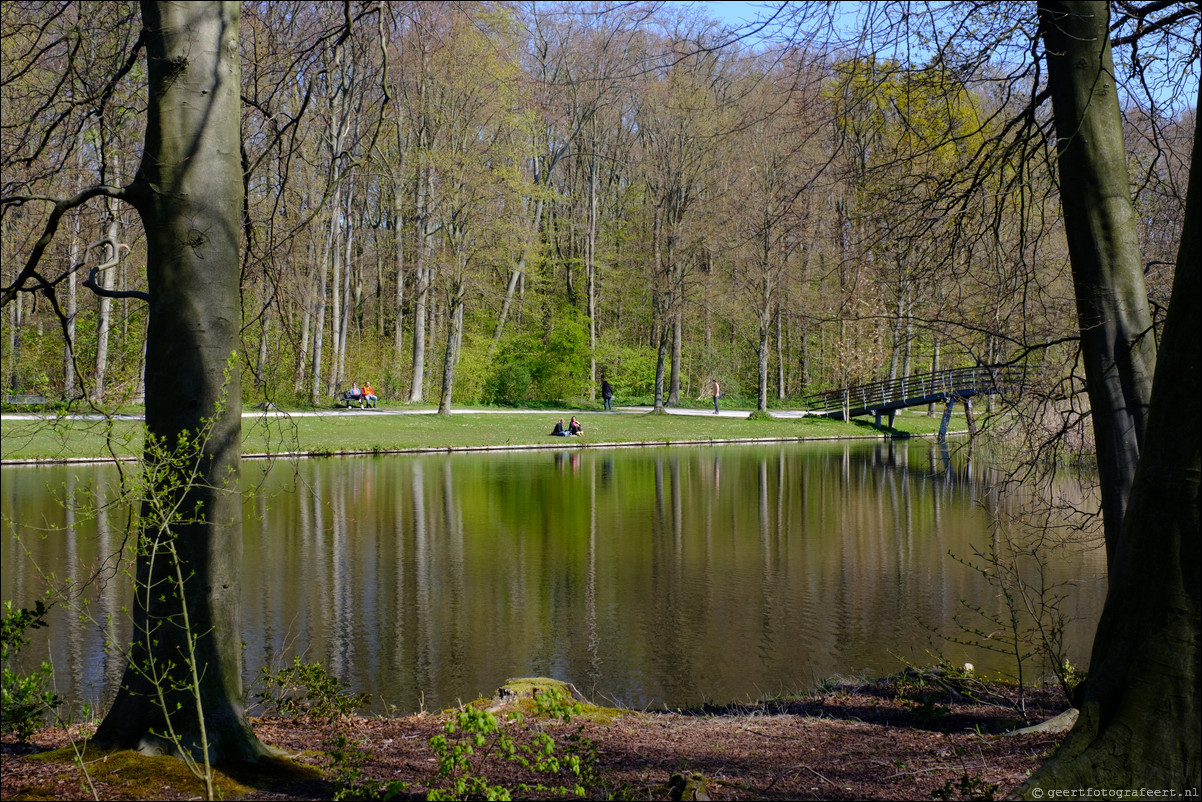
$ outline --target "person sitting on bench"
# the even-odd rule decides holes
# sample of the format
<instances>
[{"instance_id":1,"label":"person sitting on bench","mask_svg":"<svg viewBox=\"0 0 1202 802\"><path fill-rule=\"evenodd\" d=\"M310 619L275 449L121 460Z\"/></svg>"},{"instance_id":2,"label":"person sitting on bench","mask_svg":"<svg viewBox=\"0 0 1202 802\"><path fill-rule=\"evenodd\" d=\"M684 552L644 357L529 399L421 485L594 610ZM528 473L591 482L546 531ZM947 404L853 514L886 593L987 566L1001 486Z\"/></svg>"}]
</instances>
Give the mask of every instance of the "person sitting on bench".
<instances>
[{"instance_id":1,"label":"person sitting on bench","mask_svg":"<svg viewBox=\"0 0 1202 802\"><path fill-rule=\"evenodd\" d=\"M362 389L362 396L369 407L376 407L378 400L378 398L369 382L364 385Z\"/></svg>"}]
</instances>

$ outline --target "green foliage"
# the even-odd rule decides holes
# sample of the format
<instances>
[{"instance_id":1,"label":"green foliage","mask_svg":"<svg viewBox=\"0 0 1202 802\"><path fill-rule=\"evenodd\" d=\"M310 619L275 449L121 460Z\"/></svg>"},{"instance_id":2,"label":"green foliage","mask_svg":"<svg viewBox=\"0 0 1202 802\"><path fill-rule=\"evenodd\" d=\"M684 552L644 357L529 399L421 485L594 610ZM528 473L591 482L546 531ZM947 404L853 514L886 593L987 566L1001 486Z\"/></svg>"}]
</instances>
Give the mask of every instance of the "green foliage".
<instances>
[{"instance_id":1,"label":"green foliage","mask_svg":"<svg viewBox=\"0 0 1202 802\"><path fill-rule=\"evenodd\" d=\"M654 387L656 355L653 349L623 344L603 336L598 343L597 358L599 369L614 387L615 395L626 398L653 394Z\"/></svg>"},{"instance_id":2,"label":"green foliage","mask_svg":"<svg viewBox=\"0 0 1202 802\"><path fill-rule=\"evenodd\" d=\"M589 362L589 346L587 326L582 316L573 309L568 314L557 317L543 339L543 346L535 363L533 373L543 398L567 400L581 397L587 393Z\"/></svg>"},{"instance_id":3,"label":"green foliage","mask_svg":"<svg viewBox=\"0 0 1202 802\"><path fill-rule=\"evenodd\" d=\"M298 655L294 660L293 665L273 671L267 667L260 668L260 678L265 688L255 695L256 702L264 706L268 712L274 712L285 717L310 717L329 720L351 715L358 709L370 703L371 694L351 694L349 683L331 675L320 662L303 663Z\"/></svg>"},{"instance_id":4,"label":"green foliage","mask_svg":"<svg viewBox=\"0 0 1202 802\"><path fill-rule=\"evenodd\" d=\"M588 331L584 320L574 311L556 318L545 335L533 333L514 334L506 337L489 365L481 362L479 374L486 374L480 394L481 400L487 404L516 405L537 399L567 401L578 399L587 394L589 375Z\"/></svg>"},{"instance_id":5,"label":"green foliage","mask_svg":"<svg viewBox=\"0 0 1202 802\"><path fill-rule=\"evenodd\" d=\"M966 802L993 802L999 785L988 783L977 776L971 776L966 773L957 781L948 780L943 786L932 793L933 798L945 802L955 799L962 800Z\"/></svg>"},{"instance_id":6,"label":"green foliage","mask_svg":"<svg viewBox=\"0 0 1202 802\"><path fill-rule=\"evenodd\" d=\"M337 802L344 800L390 800L407 791L408 783L397 781L393 782L363 781L362 776L362 767L371 753L364 748L364 740L351 741L344 732L337 732L326 744L326 750L331 762L330 778L335 788L332 798Z\"/></svg>"},{"instance_id":7,"label":"green foliage","mask_svg":"<svg viewBox=\"0 0 1202 802\"><path fill-rule=\"evenodd\" d=\"M46 627L45 616L48 610L40 599L33 609L14 608L12 601L5 600L1 642L2 646L2 676L0 680L0 712L4 731L15 733L20 741L25 741L42 726L45 712L56 709L62 700L51 689L54 671L48 662L43 661L37 669L28 674L19 673L14 667L17 654L29 641L25 634L29 630Z\"/></svg>"},{"instance_id":8,"label":"green foliage","mask_svg":"<svg viewBox=\"0 0 1202 802\"><path fill-rule=\"evenodd\" d=\"M533 791L558 796L584 796L584 783L596 781L597 752L594 744L581 736L581 727L567 740L568 746L561 749L552 736L535 725L523 731L524 715L511 712L503 724L492 712L469 706L459 711L445 726L443 734L431 738L431 746L438 760L437 777L426 797L430 800L453 800L474 799L507 800L512 798L509 788L492 783L488 776L490 766L497 761L517 763L533 773L550 777L565 772L573 782L573 786L520 784L517 789L523 798ZM581 704L570 702L555 688L535 692L534 716L558 719L566 724L582 710Z\"/></svg>"},{"instance_id":9,"label":"green foliage","mask_svg":"<svg viewBox=\"0 0 1202 802\"><path fill-rule=\"evenodd\" d=\"M948 708L938 703L939 694L929 693L921 695L916 701L910 701L908 705L916 720L920 726L934 728L941 728L943 719L950 712Z\"/></svg>"},{"instance_id":10,"label":"green foliage","mask_svg":"<svg viewBox=\"0 0 1202 802\"><path fill-rule=\"evenodd\" d=\"M482 389L482 401L487 404L508 405L518 405L533 398L535 361L538 342L534 335L509 336L495 356Z\"/></svg>"}]
</instances>

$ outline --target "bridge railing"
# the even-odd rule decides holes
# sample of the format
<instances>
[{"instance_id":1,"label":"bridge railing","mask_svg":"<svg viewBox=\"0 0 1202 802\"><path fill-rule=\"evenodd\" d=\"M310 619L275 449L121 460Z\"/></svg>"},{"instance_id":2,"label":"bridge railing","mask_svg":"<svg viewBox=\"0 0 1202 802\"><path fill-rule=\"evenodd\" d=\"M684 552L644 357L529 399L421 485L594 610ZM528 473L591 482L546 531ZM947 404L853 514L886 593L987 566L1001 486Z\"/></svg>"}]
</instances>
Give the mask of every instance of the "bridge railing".
<instances>
[{"instance_id":1,"label":"bridge railing","mask_svg":"<svg viewBox=\"0 0 1202 802\"><path fill-rule=\"evenodd\" d=\"M940 398L962 395L987 394L1019 390L1031 375L1029 367L1022 365L959 367L958 368L908 376L891 380L886 379L812 395L801 399L806 408L815 411L838 411L846 407L852 409L884 407L893 404L905 405L906 400L912 400L916 404L929 402L933 397Z\"/></svg>"}]
</instances>

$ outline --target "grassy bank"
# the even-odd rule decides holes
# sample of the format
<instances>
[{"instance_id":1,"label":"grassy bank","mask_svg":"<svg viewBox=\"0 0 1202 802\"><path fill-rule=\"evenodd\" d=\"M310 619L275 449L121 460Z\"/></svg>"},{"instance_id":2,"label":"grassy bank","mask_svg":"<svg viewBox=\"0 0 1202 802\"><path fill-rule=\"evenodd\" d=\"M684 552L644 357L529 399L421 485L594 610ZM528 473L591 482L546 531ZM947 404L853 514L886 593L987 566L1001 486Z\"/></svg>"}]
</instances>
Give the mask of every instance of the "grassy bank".
<instances>
[{"instance_id":1,"label":"grassy bank","mask_svg":"<svg viewBox=\"0 0 1202 802\"><path fill-rule=\"evenodd\" d=\"M318 416L247 416L243 423L243 452L249 454L366 452L540 445L553 446L725 440L927 435L937 433L941 419L926 416L924 409L897 415L894 429L874 426L871 419L854 420L850 423L818 418L778 418L766 420L700 415L654 415L642 413L577 412L586 436L565 440L548 435L561 413L553 411L535 413L462 411L447 418L430 413L406 414L354 410ZM6 419L0 422L0 455L4 460L126 457L138 454L142 440L142 421L127 419L106 421L65 419ZM963 428L963 417L953 423L953 428Z\"/></svg>"}]
</instances>

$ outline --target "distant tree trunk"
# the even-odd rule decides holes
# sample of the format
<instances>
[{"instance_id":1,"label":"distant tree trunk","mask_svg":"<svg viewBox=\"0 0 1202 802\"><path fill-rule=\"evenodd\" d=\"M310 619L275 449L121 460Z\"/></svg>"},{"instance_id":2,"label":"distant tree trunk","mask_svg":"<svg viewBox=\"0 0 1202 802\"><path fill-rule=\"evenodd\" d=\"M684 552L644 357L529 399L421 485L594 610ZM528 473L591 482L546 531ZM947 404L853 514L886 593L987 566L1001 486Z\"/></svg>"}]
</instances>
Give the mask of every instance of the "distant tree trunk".
<instances>
[{"instance_id":1,"label":"distant tree trunk","mask_svg":"<svg viewBox=\"0 0 1202 802\"><path fill-rule=\"evenodd\" d=\"M261 319L258 354L255 373L257 390L261 392L265 390L267 385L266 375L269 349L269 310L264 310Z\"/></svg>"},{"instance_id":2,"label":"distant tree trunk","mask_svg":"<svg viewBox=\"0 0 1202 802\"><path fill-rule=\"evenodd\" d=\"M311 287L318 267L316 254L319 252L310 239L307 247L312 263L308 282L305 282L304 293L302 297L301 342L295 370L294 390L299 397L304 388L305 374L307 368L312 322L313 306L315 299Z\"/></svg>"},{"instance_id":3,"label":"distant tree trunk","mask_svg":"<svg viewBox=\"0 0 1202 802\"><path fill-rule=\"evenodd\" d=\"M457 362L462 338L465 287L463 279L459 278L455 281L450 300L448 333L444 364L439 410L440 415L447 416L451 415L451 406L455 367Z\"/></svg>"},{"instance_id":4,"label":"distant tree trunk","mask_svg":"<svg viewBox=\"0 0 1202 802\"><path fill-rule=\"evenodd\" d=\"M1196 306L1202 290L1202 234L1197 223L1202 214L1201 129L1196 121L1185 214L1170 303L1148 408L1146 436L1109 567L1108 593L1095 637L1088 676L1077 692L1078 721L1052 758L1016 791L1029 799L1049 798L1045 789L1092 788L1173 790L1180 796L1202 785L1202 706L1199 695L1202 630L1202 530L1199 489L1202 466L1202 424L1195 410L1202 391L1202 328ZM1064 66L1090 63L1097 78L1098 51L1107 41L1106 3L1057 3L1043 13L1045 26L1062 26L1074 41L1053 43L1067 49ZM1110 388L1089 386L1090 396L1105 396ZM1093 48L1087 62L1075 51ZM1109 67L1109 46L1105 46L1103 65ZM1129 270L1140 273L1138 263Z\"/></svg>"},{"instance_id":5,"label":"distant tree trunk","mask_svg":"<svg viewBox=\"0 0 1202 802\"><path fill-rule=\"evenodd\" d=\"M399 368L404 346L404 332L403 328L404 318L405 283L405 257L403 231L403 207L401 189L398 182L394 199L394 228L396 259L396 279L394 303L395 307L394 354L393 362L398 369L394 371L394 375L399 375Z\"/></svg>"},{"instance_id":6,"label":"distant tree trunk","mask_svg":"<svg viewBox=\"0 0 1202 802\"><path fill-rule=\"evenodd\" d=\"M24 314L23 305L24 293L17 294L11 306L10 319L10 333L9 350L10 354L9 383L10 391L19 392L23 390L20 377L21 329L24 323Z\"/></svg>"},{"instance_id":7,"label":"distant tree trunk","mask_svg":"<svg viewBox=\"0 0 1202 802\"><path fill-rule=\"evenodd\" d=\"M493 349L499 343L518 288L527 268L528 254L537 238L542 222L544 207L544 200L540 197L536 202L534 211L527 232L527 238L522 247L517 264L511 272L506 288L505 294L495 331ZM538 186L539 178L536 158L535 179L535 185Z\"/></svg>"},{"instance_id":8,"label":"distant tree trunk","mask_svg":"<svg viewBox=\"0 0 1202 802\"><path fill-rule=\"evenodd\" d=\"M310 399L314 406L320 405L325 399L325 389L322 374L322 362L327 301L328 296L327 279L327 270L332 250L336 250L337 244L334 239L337 214L337 210L340 205L340 194L337 188L331 206L331 223L326 235L321 257L316 273L316 297L313 318L314 332L313 336Z\"/></svg>"},{"instance_id":9,"label":"distant tree trunk","mask_svg":"<svg viewBox=\"0 0 1202 802\"><path fill-rule=\"evenodd\" d=\"M100 403L104 398L108 361L108 356L112 317L111 310L112 298L100 294L98 298L97 331L97 343L93 385L90 397L94 403ZM114 215L108 224L105 235L108 244L104 245L100 258L102 263L114 262L117 257L115 248L120 236L120 225ZM112 290L111 273L107 270L100 270L97 275L97 283L102 290Z\"/></svg>"},{"instance_id":10,"label":"distant tree trunk","mask_svg":"<svg viewBox=\"0 0 1202 802\"><path fill-rule=\"evenodd\" d=\"M127 193L141 215L146 233L149 309L146 424L150 434L168 450L207 430L197 464L198 481L190 487L158 486L151 491L174 499L190 521L171 525L167 534L176 551L183 587L176 585L173 559L150 548L138 549L132 652L117 695L93 741L102 747L174 752L179 746L195 755L202 751L202 727L211 760L252 761L267 753L248 726L242 703L240 585L242 504L239 489L241 387L237 362L240 323L240 240L243 190L240 154L240 67L238 57L239 4L235 2L143 2L149 87L143 162ZM203 716L188 688L194 686L187 653L193 644ZM163 675L158 684L167 704L161 706L145 670L151 660ZM168 714L179 745L165 737ZM153 469L159 456L147 448L148 468ZM147 529L143 538L163 537L163 533ZM184 610L190 619L187 630L180 624Z\"/></svg>"},{"instance_id":11,"label":"distant tree trunk","mask_svg":"<svg viewBox=\"0 0 1202 802\"><path fill-rule=\"evenodd\" d=\"M329 391L329 395L337 391L345 380L345 356L346 338L350 308L349 300L350 288L350 258L353 227L350 216L353 192L353 181L347 181L346 208L335 210L340 222L335 235L335 246L333 250L333 265L331 286L333 299L332 330L333 355Z\"/></svg>"},{"instance_id":12,"label":"distant tree trunk","mask_svg":"<svg viewBox=\"0 0 1202 802\"><path fill-rule=\"evenodd\" d=\"M416 184L416 228L412 368L411 385L409 403L421 403L424 399L424 370L429 291L431 283L427 262L428 210L426 206L429 194L428 177L420 168Z\"/></svg>"},{"instance_id":13,"label":"distant tree trunk","mask_svg":"<svg viewBox=\"0 0 1202 802\"><path fill-rule=\"evenodd\" d=\"M757 410L763 412L767 411L769 360L772 327L770 318L766 318L762 312L760 315L757 362L758 371L757 392Z\"/></svg>"},{"instance_id":14,"label":"distant tree trunk","mask_svg":"<svg viewBox=\"0 0 1202 802\"><path fill-rule=\"evenodd\" d=\"M668 404L678 406L680 402L681 370L683 338L683 312L678 308L673 315L672 328L672 358L669 387Z\"/></svg>"},{"instance_id":15,"label":"distant tree trunk","mask_svg":"<svg viewBox=\"0 0 1202 802\"><path fill-rule=\"evenodd\" d=\"M933 347L931 366L931 373L937 373L940 368L940 343L937 338ZM928 417L935 417L937 414L936 406L933 402L928 405L927 413Z\"/></svg>"},{"instance_id":16,"label":"distant tree trunk","mask_svg":"<svg viewBox=\"0 0 1202 802\"><path fill-rule=\"evenodd\" d=\"M597 348L597 272L596 255L597 233L597 189L598 175L597 156L594 149L594 154L590 160L589 173L589 197L585 260L586 273L587 309L589 335L590 365L589 400L594 401L596 396L597 374L596 352ZM593 140L595 144L597 124L595 114L592 120Z\"/></svg>"},{"instance_id":17,"label":"distant tree trunk","mask_svg":"<svg viewBox=\"0 0 1202 802\"><path fill-rule=\"evenodd\" d=\"M1156 353L1139 248L1135 213L1131 202L1121 118L1108 33L1109 8L1104 2L1051 2L1039 4L1041 31L1048 57L1048 78L1054 110L1064 222L1074 280L1083 358L1098 456L1107 556L1112 559L1142 444Z\"/></svg>"},{"instance_id":18,"label":"distant tree trunk","mask_svg":"<svg viewBox=\"0 0 1202 802\"><path fill-rule=\"evenodd\" d=\"M776 339L777 383L777 399L783 401L786 396L786 379L784 353L785 349L784 340L785 336L784 317L784 310L779 307L775 311Z\"/></svg>"},{"instance_id":19,"label":"distant tree trunk","mask_svg":"<svg viewBox=\"0 0 1202 802\"><path fill-rule=\"evenodd\" d=\"M71 400L75 393L76 372L74 362L75 357L76 323L78 312L78 295L76 270L72 269L68 278L66 309L66 338L64 356L64 399ZM80 263L81 215L75 214L72 237L68 252L69 266L73 268Z\"/></svg>"}]
</instances>

